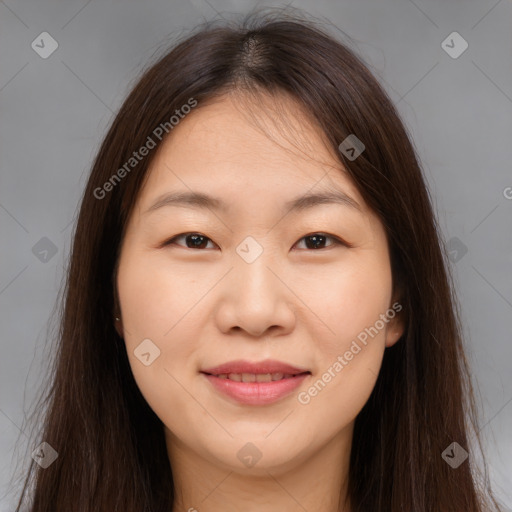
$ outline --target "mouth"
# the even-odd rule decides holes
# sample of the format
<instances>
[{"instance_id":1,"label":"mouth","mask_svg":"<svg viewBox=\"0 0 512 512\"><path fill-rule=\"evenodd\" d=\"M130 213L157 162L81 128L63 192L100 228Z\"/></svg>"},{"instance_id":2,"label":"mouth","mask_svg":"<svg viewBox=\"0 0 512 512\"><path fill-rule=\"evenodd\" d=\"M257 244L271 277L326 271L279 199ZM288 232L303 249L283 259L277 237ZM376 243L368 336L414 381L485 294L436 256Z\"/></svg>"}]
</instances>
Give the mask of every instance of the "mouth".
<instances>
[{"instance_id":1,"label":"mouth","mask_svg":"<svg viewBox=\"0 0 512 512\"><path fill-rule=\"evenodd\" d=\"M244 360L236 360L221 364L217 366L200 370L204 373L217 376L225 375L229 376L233 374L242 376L246 375L265 375L270 374L272 381L275 374L277 381L284 376L292 376L304 373L309 372L309 369L291 365L281 361L268 359L260 362L252 362ZM252 379L246 382L253 382Z\"/></svg>"},{"instance_id":2,"label":"mouth","mask_svg":"<svg viewBox=\"0 0 512 512\"><path fill-rule=\"evenodd\" d=\"M307 371L305 372L290 374L286 374L278 372L274 373L263 373L259 374L251 373L232 373L212 374L205 372L201 372L201 373L222 379L226 379L237 382L251 383L252 382L274 382L292 378L303 375L307 375L311 373Z\"/></svg>"},{"instance_id":3,"label":"mouth","mask_svg":"<svg viewBox=\"0 0 512 512\"><path fill-rule=\"evenodd\" d=\"M247 405L267 405L282 399L294 391L306 379L311 375L311 371L289 365L281 362L268 360L261 363L251 363L243 361L235 361L212 368L200 371L206 378L217 392L235 402Z\"/></svg>"}]
</instances>

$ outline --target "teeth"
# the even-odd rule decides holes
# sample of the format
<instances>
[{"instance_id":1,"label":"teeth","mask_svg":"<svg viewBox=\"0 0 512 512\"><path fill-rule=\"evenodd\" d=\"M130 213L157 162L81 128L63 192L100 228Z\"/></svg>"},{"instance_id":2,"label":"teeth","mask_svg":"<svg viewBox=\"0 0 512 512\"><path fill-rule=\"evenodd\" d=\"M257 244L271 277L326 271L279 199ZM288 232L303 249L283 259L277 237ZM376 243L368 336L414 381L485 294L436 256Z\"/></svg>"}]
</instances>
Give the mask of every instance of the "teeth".
<instances>
[{"instance_id":1,"label":"teeth","mask_svg":"<svg viewBox=\"0 0 512 512\"><path fill-rule=\"evenodd\" d=\"M257 375L256 376L256 382L271 382L272 378L272 375L270 374L259 374Z\"/></svg>"},{"instance_id":2,"label":"teeth","mask_svg":"<svg viewBox=\"0 0 512 512\"><path fill-rule=\"evenodd\" d=\"M276 373L258 374L242 373L244 374L229 373L231 374L223 374L217 375L218 378L223 379L227 379L239 382L267 382L276 381L288 378L295 377L291 374Z\"/></svg>"}]
</instances>

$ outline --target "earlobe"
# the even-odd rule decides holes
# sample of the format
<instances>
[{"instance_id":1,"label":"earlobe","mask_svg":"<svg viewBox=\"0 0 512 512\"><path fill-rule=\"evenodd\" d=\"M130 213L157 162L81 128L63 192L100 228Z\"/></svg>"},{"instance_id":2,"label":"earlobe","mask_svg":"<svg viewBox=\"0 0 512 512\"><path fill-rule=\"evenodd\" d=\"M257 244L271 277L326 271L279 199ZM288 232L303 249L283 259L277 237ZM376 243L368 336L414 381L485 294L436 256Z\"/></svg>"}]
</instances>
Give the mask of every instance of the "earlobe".
<instances>
[{"instance_id":1,"label":"earlobe","mask_svg":"<svg viewBox=\"0 0 512 512\"><path fill-rule=\"evenodd\" d=\"M385 343L386 348L392 347L394 345L398 342L404 333L405 329L405 312L402 303L402 298L403 300L405 290L401 280L399 280L394 284L391 303L392 304L389 311L394 311L393 316L389 313L389 321L386 328Z\"/></svg>"},{"instance_id":2,"label":"earlobe","mask_svg":"<svg viewBox=\"0 0 512 512\"><path fill-rule=\"evenodd\" d=\"M385 344L386 348L388 348L394 345L401 337L403 333L403 330L393 330L389 331L386 334L386 339Z\"/></svg>"},{"instance_id":3,"label":"earlobe","mask_svg":"<svg viewBox=\"0 0 512 512\"><path fill-rule=\"evenodd\" d=\"M123 338L124 333L123 330L122 322L120 318L121 317L116 316L115 319L114 325L117 332L120 337Z\"/></svg>"},{"instance_id":4,"label":"earlobe","mask_svg":"<svg viewBox=\"0 0 512 512\"><path fill-rule=\"evenodd\" d=\"M403 319L401 315L400 315L391 320L386 330L386 334L385 345L387 349L397 343L404 333L404 324Z\"/></svg>"}]
</instances>

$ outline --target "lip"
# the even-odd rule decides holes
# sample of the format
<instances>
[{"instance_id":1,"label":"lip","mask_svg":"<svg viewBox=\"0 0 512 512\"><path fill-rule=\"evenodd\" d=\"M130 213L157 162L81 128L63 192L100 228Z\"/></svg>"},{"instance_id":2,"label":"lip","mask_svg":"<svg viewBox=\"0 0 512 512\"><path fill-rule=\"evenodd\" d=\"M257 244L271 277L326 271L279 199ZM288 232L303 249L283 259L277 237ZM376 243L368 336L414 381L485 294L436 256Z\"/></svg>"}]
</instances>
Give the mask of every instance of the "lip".
<instances>
[{"instance_id":1,"label":"lip","mask_svg":"<svg viewBox=\"0 0 512 512\"><path fill-rule=\"evenodd\" d=\"M240 382L227 379L222 379L218 377L204 373L204 375L214 387L218 391L224 394L242 404L251 405L264 405L273 403L283 398L293 392L310 374L304 373L277 381L265 382Z\"/></svg>"},{"instance_id":2,"label":"lip","mask_svg":"<svg viewBox=\"0 0 512 512\"><path fill-rule=\"evenodd\" d=\"M254 363L238 360L200 371L217 391L229 397L239 403L247 405L264 405L274 403L290 394L301 385L304 380L312 374L309 370L274 360L266 360L259 363ZM288 374L293 376L276 381L266 382L241 382L228 379L221 379L215 375L234 373L240 374L245 373L257 374L276 373Z\"/></svg>"},{"instance_id":3,"label":"lip","mask_svg":"<svg viewBox=\"0 0 512 512\"><path fill-rule=\"evenodd\" d=\"M218 366L202 370L200 372L212 375L218 375L226 373L241 373L261 374L272 373L279 373L295 375L310 371L306 368L295 367L281 361L267 359L261 362L255 363L243 360L236 360L222 364Z\"/></svg>"}]
</instances>

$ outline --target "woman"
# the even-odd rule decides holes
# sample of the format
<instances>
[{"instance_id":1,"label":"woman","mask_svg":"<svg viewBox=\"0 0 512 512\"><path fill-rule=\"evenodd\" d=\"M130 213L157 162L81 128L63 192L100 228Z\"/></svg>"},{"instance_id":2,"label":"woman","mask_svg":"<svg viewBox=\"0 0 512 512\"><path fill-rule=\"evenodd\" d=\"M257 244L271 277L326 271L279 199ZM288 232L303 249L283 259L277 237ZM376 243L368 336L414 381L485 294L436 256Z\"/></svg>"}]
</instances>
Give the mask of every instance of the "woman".
<instances>
[{"instance_id":1,"label":"woman","mask_svg":"<svg viewBox=\"0 0 512 512\"><path fill-rule=\"evenodd\" d=\"M475 444L473 403L457 313L439 233L414 149L390 99L355 54L310 21L281 13L274 16L250 16L238 27L207 24L188 36L145 72L120 109L97 155L81 204L69 270L55 370L43 430L24 489L35 476L29 511L214 511L223 510L481 512L497 505L474 474L470 443Z\"/></svg>"}]
</instances>

